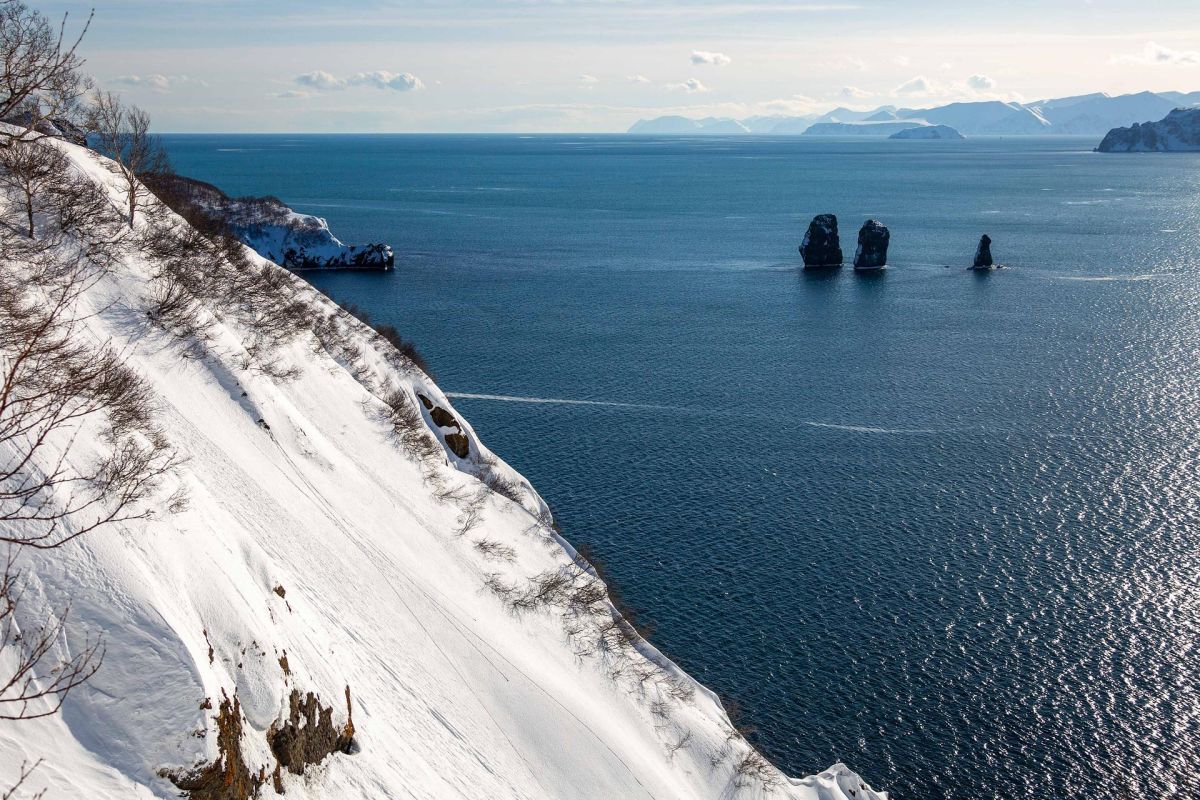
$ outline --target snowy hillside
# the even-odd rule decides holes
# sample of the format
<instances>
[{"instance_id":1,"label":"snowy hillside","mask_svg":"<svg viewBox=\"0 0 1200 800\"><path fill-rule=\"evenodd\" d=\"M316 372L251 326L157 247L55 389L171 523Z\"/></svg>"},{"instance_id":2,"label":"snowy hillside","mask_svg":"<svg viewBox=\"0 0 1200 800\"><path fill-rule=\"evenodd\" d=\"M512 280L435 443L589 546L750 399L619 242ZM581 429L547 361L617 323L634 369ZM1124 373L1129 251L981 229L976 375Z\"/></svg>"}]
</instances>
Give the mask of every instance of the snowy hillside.
<instances>
[{"instance_id":1,"label":"snowy hillside","mask_svg":"<svg viewBox=\"0 0 1200 800\"><path fill-rule=\"evenodd\" d=\"M148 498L155 516L107 526L54 550L20 549L27 611L46 613L71 605L64 655L102 636L106 651L99 673L69 695L60 715L0 726L0 792L15 781L20 764L44 759L24 788L50 799L178 798L183 786L195 797L384 798L792 798L840 800L883 799L840 764L816 776L788 779L763 760L732 727L717 698L671 664L617 617L598 579L554 529L546 505L522 477L490 453L432 380L383 338L290 274L246 249L201 278L235 279L275 292L223 309L194 274L172 272L172 259L191 258L162 243L198 241L179 218L152 203L137 215L139 241L80 295L76 341L117 350L147 383L153 424L180 461ZM69 445L72 460L112 446L103 427L85 419L73 439L59 438L37 466L46 470ZM102 158L60 142L72 166L119 203L117 179ZM18 278L24 266L7 259L0 267Z\"/></svg>"}]
</instances>

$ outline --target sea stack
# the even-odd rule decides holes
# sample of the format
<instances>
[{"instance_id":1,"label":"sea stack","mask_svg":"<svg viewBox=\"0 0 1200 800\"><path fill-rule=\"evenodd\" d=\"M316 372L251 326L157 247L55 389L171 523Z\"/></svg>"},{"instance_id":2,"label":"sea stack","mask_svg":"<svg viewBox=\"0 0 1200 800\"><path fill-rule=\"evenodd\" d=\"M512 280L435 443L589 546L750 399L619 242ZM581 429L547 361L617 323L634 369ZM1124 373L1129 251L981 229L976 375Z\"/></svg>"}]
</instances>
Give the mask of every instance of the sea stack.
<instances>
[{"instance_id":1,"label":"sea stack","mask_svg":"<svg viewBox=\"0 0 1200 800\"><path fill-rule=\"evenodd\" d=\"M858 270L875 270L884 268L887 264L887 255L890 238L890 233L887 227L874 220L868 220L861 228L858 237L858 244L853 267Z\"/></svg>"},{"instance_id":2,"label":"sea stack","mask_svg":"<svg viewBox=\"0 0 1200 800\"><path fill-rule=\"evenodd\" d=\"M837 219L834 214L821 214L814 217L809 226L799 249L804 261L805 268L821 268L840 267L843 263L843 255L840 244Z\"/></svg>"},{"instance_id":3,"label":"sea stack","mask_svg":"<svg viewBox=\"0 0 1200 800\"><path fill-rule=\"evenodd\" d=\"M990 247L991 243L991 238L985 234L981 236L974 258L973 269L991 269L994 265L993 259Z\"/></svg>"}]
</instances>

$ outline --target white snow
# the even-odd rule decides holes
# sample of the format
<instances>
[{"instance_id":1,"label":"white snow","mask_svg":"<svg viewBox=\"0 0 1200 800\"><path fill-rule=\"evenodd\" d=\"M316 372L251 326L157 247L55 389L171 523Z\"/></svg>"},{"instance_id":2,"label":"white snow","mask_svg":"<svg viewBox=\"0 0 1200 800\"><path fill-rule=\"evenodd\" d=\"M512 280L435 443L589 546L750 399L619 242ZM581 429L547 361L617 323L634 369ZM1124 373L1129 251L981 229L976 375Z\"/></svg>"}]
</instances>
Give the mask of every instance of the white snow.
<instances>
[{"instance_id":1,"label":"white snow","mask_svg":"<svg viewBox=\"0 0 1200 800\"><path fill-rule=\"evenodd\" d=\"M22 760L45 759L26 788L53 798L169 798L180 794L159 772L216 758L215 712L200 705L237 694L245 715L243 746L250 769L275 766L263 732L284 714L290 690L313 691L345 721L344 689L350 688L359 753L333 755L303 776L282 777L288 798L307 798L696 798L771 797L834 800L883 799L840 763L819 775L793 780L766 768L777 788L734 773L750 747L735 733L715 696L700 687L687 699L673 699L610 676L603 657L575 654L557 611L510 612L484 584L489 573L512 585L571 563L572 549L537 520L545 504L503 461L496 468L526 488L520 503L483 491L478 526L462 535L463 503L436 498L430 480L469 496L480 491L477 459L448 456L429 474L393 441L376 415L387 387L422 393L457 417L476 454L488 452L438 387L420 371L399 372L382 357L386 345L348 315L340 320L365 353L366 369L353 372L307 338L281 348L275 361L299 367L300 377L283 383L238 366L243 338L232 322L222 324L210 358L184 361L177 342L148 324L143 312L151 266L132 251L123 265L86 293L88 335L123 348L157 394L158 419L186 460L160 497L183 485L191 498L187 510L96 532L51 553L25 551L18 562L29 581L28 602L50 610L71 602L70 648L101 634L108 650L100 673L70 696L61 715L33 722L0 724L0 788L11 783ZM649 645L640 642L635 667L684 685L692 681ZM78 168L112 187L114 179L98 156L63 143ZM488 560L473 544L484 537L512 548L512 561ZM84 426L77 447L104 447L95 429ZM310 303L330 307L314 290ZM276 796L268 780L261 796ZM289 676L278 660L286 652Z\"/></svg>"}]
</instances>

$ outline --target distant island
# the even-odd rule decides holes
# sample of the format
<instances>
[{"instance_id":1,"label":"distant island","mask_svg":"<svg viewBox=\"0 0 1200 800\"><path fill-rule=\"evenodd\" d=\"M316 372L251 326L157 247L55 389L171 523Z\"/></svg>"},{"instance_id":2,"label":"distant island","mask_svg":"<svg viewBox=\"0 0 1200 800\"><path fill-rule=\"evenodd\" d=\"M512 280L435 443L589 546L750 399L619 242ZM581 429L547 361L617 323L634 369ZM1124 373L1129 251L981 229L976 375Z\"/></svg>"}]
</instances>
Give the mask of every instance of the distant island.
<instances>
[{"instance_id":1,"label":"distant island","mask_svg":"<svg viewBox=\"0 0 1200 800\"><path fill-rule=\"evenodd\" d=\"M878 122L864 121L860 123L826 122L813 124L804 131L803 135L808 136L887 136L916 127L932 127L918 120Z\"/></svg>"},{"instance_id":2,"label":"distant island","mask_svg":"<svg viewBox=\"0 0 1200 800\"><path fill-rule=\"evenodd\" d=\"M909 127L892 134L888 139L909 140L962 140L966 138L958 131L951 127L943 125L935 125L933 126L925 126Z\"/></svg>"},{"instance_id":3,"label":"distant island","mask_svg":"<svg viewBox=\"0 0 1200 800\"><path fill-rule=\"evenodd\" d=\"M1200 151L1200 107L1174 109L1158 122L1133 123L1130 127L1118 127L1109 131L1097 148L1097 152L1155 152L1178 151Z\"/></svg>"},{"instance_id":4,"label":"distant island","mask_svg":"<svg viewBox=\"0 0 1200 800\"><path fill-rule=\"evenodd\" d=\"M1200 92L1144 92L1114 96L1104 93L1096 93L1024 103L993 101L959 102L928 108L910 108L887 105L865 110L840 107L823 114L756 116L739 119L724 117L690 118L676 115L640 120L628 129L628 134L659 135L855 135L887 137L899 131L896 122L908 128L919 126L948 126L965 135L1103 135L1114 128L1149 119L1160 119L1175 109L1200 105Z\"/></svg>"}]
</instances>

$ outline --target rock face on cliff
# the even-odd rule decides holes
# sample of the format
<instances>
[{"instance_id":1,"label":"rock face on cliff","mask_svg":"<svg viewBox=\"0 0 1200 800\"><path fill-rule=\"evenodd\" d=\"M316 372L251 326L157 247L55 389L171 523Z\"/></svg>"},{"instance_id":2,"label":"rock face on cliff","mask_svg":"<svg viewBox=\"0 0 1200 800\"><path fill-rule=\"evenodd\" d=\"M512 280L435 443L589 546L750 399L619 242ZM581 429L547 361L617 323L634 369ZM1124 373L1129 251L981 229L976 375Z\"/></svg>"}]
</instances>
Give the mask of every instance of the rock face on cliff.
<instances>
[{"instance_id":1,"label":"rock face on cliff","mask_svg":"<svg viewBox=\"0 0 1200 800\"><path fill-rule=\"evenodd\" d=\"M890 233L887 227L874 220L867 220L860 230L854 264L855 269L862 270L868 270L881 269L887 265L887 256L890 239Z\"/></svg>"},{"instance_id":2,"label":"rock face on cliff","mask_svg":"<svg viewBox=\"0 0 1200 800\"><path fill-rule=\"evenodd\" d=\"M1098 152L1200 151L1200 108L1174 109L1158 122L1135 123L1129 127L1115 128L1109 131L1097 148Z\"/></svg>"},{"instance_id":3,"label":"rock face on cliff","mask_svg":"<svg viewBox=\"0 0 1200 800\"><path fill-rule=\"evenodd\" d=\"M207 230L219 229L232 234L265 258L292 270L332 269L386 271L394 267L394 252L387 244L345 245L333 235L324 219L315 216L297 213L273 196L231 198L214 185L175 174L159 174L146 177L146 183L160 199L195 226Z\"/></svg>"},{"instance_id":4,"label":"rock face on cliff","mask_svg":"<svg viewBox=\"0 0 1200 800\"><path fill-rule=\"evenodd\" d=\"M975 255L973 265L973 269L988 269L993 268L994 264L990 246L992 241L988 235L985 234L981 236Z\"/></svg>"},{"instance_id":5,"label":"rock face on cliff","mask_svg":"<svg viewBox=\"0 0 1200 800\"><path fill-rule=\"evenodd\" d=\"M806 268L840 267L843 263L843 253L841 249L836 214L821 214L814 217L809 226L799 249Z\"/></svg>"}]
</instances>

